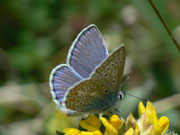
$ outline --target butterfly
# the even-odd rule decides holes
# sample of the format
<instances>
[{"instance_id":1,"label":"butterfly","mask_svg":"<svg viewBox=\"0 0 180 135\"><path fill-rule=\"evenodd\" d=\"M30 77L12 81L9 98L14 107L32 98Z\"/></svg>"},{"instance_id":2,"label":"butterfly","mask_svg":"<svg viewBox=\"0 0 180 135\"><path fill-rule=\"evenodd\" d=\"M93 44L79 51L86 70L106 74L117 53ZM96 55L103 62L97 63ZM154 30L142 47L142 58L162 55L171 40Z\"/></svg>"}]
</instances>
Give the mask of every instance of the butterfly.
<instances>
[{"instance_id":1,"label":"butterfly","mask_svg":"<svg viewBox=\"0 0 180 135\"><path fill-rule=\"evenodd\" d=\"M122 45L117 49L110 54L109 55L103 38L100 32L97 27L93 23L80 32L72 44L69 50L67 58L66 64L61 64L55 67L51 72L49 81L50 89L53 99L53 100L60 109L65 112L67 116L72 116L87 112L91 113L94 112L101 112L112 109L118 100L123 98L124 95L122 91L120 91L123 74L125 63L125 47L126 46Z\"/></svg>"}]
</instances>

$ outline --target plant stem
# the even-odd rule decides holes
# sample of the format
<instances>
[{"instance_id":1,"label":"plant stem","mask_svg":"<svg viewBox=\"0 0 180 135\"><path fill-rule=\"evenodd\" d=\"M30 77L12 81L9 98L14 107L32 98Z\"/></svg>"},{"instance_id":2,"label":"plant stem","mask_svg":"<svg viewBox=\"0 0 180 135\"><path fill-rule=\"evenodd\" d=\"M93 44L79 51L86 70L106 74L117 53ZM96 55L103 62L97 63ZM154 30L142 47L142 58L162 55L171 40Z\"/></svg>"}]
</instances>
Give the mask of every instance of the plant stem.
<instances>
[{"instance_id":1,"label":"plant stem","mask_svg":"<svg viewBox=\"0 0 180 135\"><path fill-rule=\"evenodd\" d=\"M180 47L177 42L173 35L169 29L167 25L160 14L158 10L152 1L153 0L148 0L151 5L159 18L161 22L164 26L172 40L176 46L176 47L180 53Z\"/></svg>"}]
</instances>

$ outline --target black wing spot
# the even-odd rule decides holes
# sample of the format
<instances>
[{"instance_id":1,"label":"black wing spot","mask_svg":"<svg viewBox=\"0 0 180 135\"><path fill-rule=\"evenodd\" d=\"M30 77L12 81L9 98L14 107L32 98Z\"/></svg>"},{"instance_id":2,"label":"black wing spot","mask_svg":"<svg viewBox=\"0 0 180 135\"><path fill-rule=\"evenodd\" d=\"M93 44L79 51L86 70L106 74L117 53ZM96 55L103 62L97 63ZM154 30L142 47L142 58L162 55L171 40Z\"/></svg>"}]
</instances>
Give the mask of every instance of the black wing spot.
<instances>
[{"instance_id":1,"label":"black wing spot","mask_svg":"<svg viewBox=\"0 0 180 135\"><path fill-rule=\"evenodd\" d=\"M105 94L107 94L109 90L105 90L105 92L104 90Z\"/></svg>"},{"instance_id":2,"label":"black wing spot","mask_svg":"<svg viewBox=\"0 0 180 135\"><path fill-rule=\"evenodd\" d=\"M107 73L103 75L106 77L109 75Z\"/></svg>"},{"instance_id":3,"label":"black wing spot","mask_svg":"<svg viewBox=\"0 0 180 135\"><path fill-rule=\"evenodd\" d=\"M113 80L112 82L115 83L117 81Z\"/></svg>"},{"instance_id":4,"label":"black wing spot","mask_svg":"<svg viewBox=\"0 0 180 135\"><path fill-rule=\"evenodd\" d=\"M110 69L110 67L108 67L107 70L108 72Z\"/></svg>"},{"instance_id":5,"label":"black wing spot","mask_svg":"<svg viewBox=\"0 0 180 135\"><path fill-rule=\"evenodd\" d=\"M101 87L102 89L104 86L104 84L102 84Z\"/></svg>"}]
</instances>

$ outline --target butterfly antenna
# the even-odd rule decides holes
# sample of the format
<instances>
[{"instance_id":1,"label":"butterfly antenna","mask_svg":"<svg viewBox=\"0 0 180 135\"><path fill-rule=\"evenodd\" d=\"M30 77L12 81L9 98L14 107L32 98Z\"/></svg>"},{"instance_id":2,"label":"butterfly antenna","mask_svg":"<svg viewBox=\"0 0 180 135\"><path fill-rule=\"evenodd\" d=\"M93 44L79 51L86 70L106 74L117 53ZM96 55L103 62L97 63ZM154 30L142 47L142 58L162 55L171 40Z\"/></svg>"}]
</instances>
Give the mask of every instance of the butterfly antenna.
<instances>
[{"instance_id":1,"label":"butterfly antenna","mask_svg":"<svg viewBox=\"0 0 180 135\"><path fill-rule=\"evenodd\" d=\"M124 91L123 90L124 94L125 94L136 98L145 102L149 101L148 100L141 98L140 98L136 96L131 94Z\"/></svg>"}]
</instances>

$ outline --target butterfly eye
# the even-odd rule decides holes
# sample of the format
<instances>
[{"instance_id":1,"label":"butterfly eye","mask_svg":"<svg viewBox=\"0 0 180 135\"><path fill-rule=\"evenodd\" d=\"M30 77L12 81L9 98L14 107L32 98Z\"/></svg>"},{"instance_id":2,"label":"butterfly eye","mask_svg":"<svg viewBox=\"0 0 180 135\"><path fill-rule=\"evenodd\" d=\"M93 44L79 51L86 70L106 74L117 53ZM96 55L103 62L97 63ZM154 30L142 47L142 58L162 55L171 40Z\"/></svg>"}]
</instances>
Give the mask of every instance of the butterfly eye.
<instances>
[{"instance_id":1,"label":"butterfly eye","mask_svg":"<svg viewBox=\"0 0 180 135\"><path fill-rule=\"evenodd\" d=\"M124 92L120 91L119 96L120 99L123 99L124 97Z\"/></svg>"}]
</instances>

